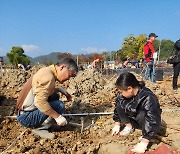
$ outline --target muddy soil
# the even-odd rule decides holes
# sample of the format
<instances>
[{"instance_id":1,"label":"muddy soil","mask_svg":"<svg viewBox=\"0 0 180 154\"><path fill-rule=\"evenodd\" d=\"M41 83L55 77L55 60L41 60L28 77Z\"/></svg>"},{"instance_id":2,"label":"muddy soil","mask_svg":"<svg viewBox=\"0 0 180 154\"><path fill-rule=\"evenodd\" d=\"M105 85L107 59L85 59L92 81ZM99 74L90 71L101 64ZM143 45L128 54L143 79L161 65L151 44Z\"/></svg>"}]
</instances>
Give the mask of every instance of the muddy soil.
<instances>
[{"instance_id":1,"label":"muddy soil","mask_svg":"<svg viewBox=\"0 0 180 154\"><path fill-rule=\"evenodd\" d=\"M32 134L32 130L23 127L18 123L16 119L5 117L10 115L14 115L14 108L18 94L24 82L33 74L32 71L28 72L21 72L18 74L19 70L12 72L5 72L1 78L0 105L0 153L13 153L11 154L20 153L33 154L37 153L48 154L54 153L65 154L112 154L120 153L125 154L134 145L138 142L138 138L142 135L140 130L136 130L131 135L126 137L119 136L111 137L111 131L113 124L112 115L98 116L84 116L84 128L82 133L81 131L81 127L75 127L68 125L59 129L50 129L57 136L53 140L41 138ZM61 86L67 89L73 96L73 100L69 102L64 101L66 108L66 113L113 112L115 102L116 92L114 85L114 83L117 77L109 78L108 79L97 72L92 70L86 70L86 71L78 73L77 77L61 85L57 84L57 86ZM153 150L160 146L160 144L164 143L172 150L180 150L180 89L174 91L171 86L172 84L172 78L171 76L164 79L164 81L159 81L156 85L146 80L146 86L150 88L158 97L163 110L162 114L163 120L161 130L155 138L151 142L149 150ZM81 118L78 116L74 117L67 117L67 120L74 122L81 123ZM140 76L136 75L140 80ZM66 99L62 97L62 101ZM180 78L179 80L179 86L180 84Z\"/></svg>"}]
</instances>

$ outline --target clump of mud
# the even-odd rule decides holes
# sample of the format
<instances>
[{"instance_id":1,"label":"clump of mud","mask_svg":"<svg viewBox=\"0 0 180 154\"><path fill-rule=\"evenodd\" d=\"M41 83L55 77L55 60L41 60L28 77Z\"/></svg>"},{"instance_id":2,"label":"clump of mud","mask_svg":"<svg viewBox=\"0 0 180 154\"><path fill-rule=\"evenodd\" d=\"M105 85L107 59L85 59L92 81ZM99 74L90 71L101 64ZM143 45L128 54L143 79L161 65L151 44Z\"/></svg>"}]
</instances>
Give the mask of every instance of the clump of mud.
<instances>
[{"instance_id":1,"label":"clump of mud","mask_svg":"<svg viewBox=\"0 0 180 154\"><path fill-rule=\"evenodd\" d=\"M70 80L66 86L67 87L67 91L72 95L73 95L74 100L73 100L71 108L73 108L73 112L77 111L74 109L76 108L80 111L92 112L93 111L95 112L108 110L108 105L110 109L111 108L113 103L114 103L115 93L115 88L114 81L109 80L105 78L102 74L94 70L86 70L78 73L78 74L75 78ZM94 108L96 110L89 110L88 106L90 106Z\"/></svg>"},{"instance_id":2,"label":"clump of mud","mask_svg":"<svg viewBox=\"0 0 180 154\"><path fill-rule=\"evenodd\" d=\"M1 74L0 85L0 89L1 95L7 97L5 98L11 99L9 98L17 99L18 95L22 88L22 87L27 80L28 79L32 76L31 75L35 74L39 69L43 67L43 65L39 65L39 66L31 68L30 70L26 71L19 69L5 69L0 72Z\"/></svg>"}]
</instances>

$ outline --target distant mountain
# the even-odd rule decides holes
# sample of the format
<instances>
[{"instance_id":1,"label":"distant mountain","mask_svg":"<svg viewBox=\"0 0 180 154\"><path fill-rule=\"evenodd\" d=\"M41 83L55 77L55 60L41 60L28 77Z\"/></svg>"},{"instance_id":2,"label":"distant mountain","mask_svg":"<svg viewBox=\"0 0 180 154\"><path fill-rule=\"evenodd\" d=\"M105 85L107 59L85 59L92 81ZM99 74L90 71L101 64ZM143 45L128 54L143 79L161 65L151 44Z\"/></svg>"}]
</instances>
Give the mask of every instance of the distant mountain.
<instances>
[{"instance_id":1,"label":"distant mountain","mask_svg":"<svg viewBox=\"0 0 180 154\"><path fill-rule=\"evenodd\" d=\"M57 58L60 53L61 55L61 52L53 52L47 55L39 56L31 59L31 62L34 63L34 64L38 62L42 64L52 63L56 64L58 60L58 58Z\"/></svg>"},{"instance_id":2,"label":"distant mountain","mask_svg":"<svg viewBox=\"0 0 180 154\"><path fill-rule=\"evenodd\" d=\"M32 58L32 57L27 56L30 60L32 64L34 64L38 62L41 64L56 64L58 61L58 55L63 53L61 52L53 52L47 55L44 55ZM4 63L8 63L8 61L7 56L3 56L3 59ZM89 57L87 56L92 56L92 54L89 54L85 56ZM78 55L72 55L76 60L76 56Z\"/></svg>"},{"instance_id":3,"label":"distant mountain","mask_svg":"<svg viewBox=\"0 0 180 154\"><path fill-rule=\"evenodd\" d=\"M61 52L53 52L47 55L45 55L39 56L34 58L27 56L33 64L34 64L38 62L42 64L47 64L52 63L56 64L58 60L58 58L57 58L60 53L61 55ZM7 56L3 56L3 59L4 63L8 63L8 59Z\"/></svg>"}]
</instances>

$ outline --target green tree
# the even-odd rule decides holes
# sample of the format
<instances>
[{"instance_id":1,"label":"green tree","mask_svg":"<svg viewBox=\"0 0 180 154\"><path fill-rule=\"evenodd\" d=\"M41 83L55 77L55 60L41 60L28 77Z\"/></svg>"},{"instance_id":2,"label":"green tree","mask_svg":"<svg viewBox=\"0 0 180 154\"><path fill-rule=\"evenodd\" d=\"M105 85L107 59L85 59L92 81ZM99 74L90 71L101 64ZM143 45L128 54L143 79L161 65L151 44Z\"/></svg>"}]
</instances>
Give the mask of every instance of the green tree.
<instances>
[{"instance_id":1,"label":"green tree","mask_svg":"<svg viewBox=\"0 0 180 154\"><path fill-rule=\"evenodd\" d=\"M124 38L124 41L122 47L122 51L125 56L126 54L126 58L133 58L136 54L137 56L136 45L134 34L133 36L132 34L128 36L129 37Z\"/></svg>"},{"instance_id":2,"label":"green tree","mask_svg":"<svg viewBox=\"0 0 180 154\"><path fill-rule=\"evenodd\" d=\"M115 61L117 58L117 51L111 51L110 53L111 57L111 61Z\"/></svg>"},{"instance_id":3,"label":"green tree","mask_svg":"<svg viewBox=\"0 0 180 154\"><path fill-rule=\"evenodd\" d=\"M117 51L105 51L102 53L105 61L113 61L117 59Z\"/></svg>"},{"instance_id":4,"label":"green tree","mask_svg":"<svg viewBox=\"0 0 180 154\"><path fill-rule=\"evenodd\" d=\"M132 34L128 36L129 37L124 38L124 41L122 46L122 50L123 54L127 57L125 58L134 58L132 59L136 58L134 59L139 58L137 59L143 58L143 47L146 41L146 35L142 34L140 34L140 35L136 37Z\"/></svg>"},{"instance_id":5,"label":"green tree","mask_svg":"<svg viewBox=\"0 0 180 154\"><path fill-rule=\"evenodd\" d=\"M158 52L159 50L160 42L161 41L156 39L153 44L155 51Z\"/></svg>"},{"instance_id":6,"label":"green tree","mask_svg":"<svg viewBox=\"0 0 180 154\"><path fill-rule=\"evenodd\" d=\"M30 61L26 55L24 54L24 50L20 47L12 47L12 50L8 53L7 54L8 59L10 63L16 66L19 64L24 64L22 65L27 66L30 62Z\"/></svg>"},{"instance_id":7,"label":"green tree","mask_svg":"<svg viewBox=\"0 0 180 154\"><path fill-rule=\"evenodd\" d=\"M162 39L160 43L160 40L155 40L154 45L153 45L155 49L156 53L157 51L159 55L159 47L160 49L160 60L164 60L168 58L168 57L172 55L174 47L174 42L170 40L167 40L163 39L163 41Z\"/></svg>"},{"instance_id":8,"label":"green tree","mask_svg":"<svg viewBox=\"0 0 180 154\"><path fill-rule=\"evenodd\" d=\"M174 42L170 40L162 40L161 43L160 50L161 48L160 55L160 59L163 60L167 59L167 58L173 54L174 44Z\"/></svg>"},{"instance_id":9,"label":"green tree","mask_svg":"<svg viewBox=\"0 0 180 154\"><path fill-rule=\"evenodd\" d=\"M140 59L144 57L143 48L144 48L144 44L145 44L147 39L146 36L147 35L141 34L137 37L136 37L135 41L136 39L136 49L138 53L137 59Z\"/></svg>"},{"instance_id":10,"label":"green tree","mask_svg":"<svg viewBox=\"0 0 180 154\"><path fill-rule=\"evenodd\" d=\"M73 58L74 59L73 55L70 53L67 52L63 53L58 54L58 57L57 55L58 59L61 59L66 57L67 59L67 57L69 58Z\"/></svg>"},{"instance_id":11,"label":"green tree","mask_svg":"<svg viewBox=\"0 0 180 154\"><path fill-rule=\"evenodd\" d=\"M135 58L140 59L144 57L143 54L143 48L146 41L147 40L146 35L142 34L136 37L132 34L125 38L124 39L122 46L122 49L117 51L117 56L123 61L128 58L137 59ZM165 40L165 39L160 42L160 40L155 40L154 44L153 45L155 49L156 52L158 52L160 47L161 50L160 55L160 59L163 60L167 59L171 54L172 56L174 46L174 42L170 40Z\"/></svg>"},{"instance_id":12,"label":"green tree","mask_svg":"<svg viewBox=\"0 0 180 154\"><path fill-rule=\"evenodd\" d=\"M105 51L102 53L104 57L105 62L106 61L110 61L111 59L111 53L107 51Z\"/></svg>"},{"instance_id":13,"label":"green tree","mask_svg":"<svg viewBox=\"0 0 180 154\"><path fill-rule=\"evenodd\" d=\"M117 61L121 62L126 60L127 59L125 54L123 53L121 49L117 51Z\"/></svg>"}]
</instances>

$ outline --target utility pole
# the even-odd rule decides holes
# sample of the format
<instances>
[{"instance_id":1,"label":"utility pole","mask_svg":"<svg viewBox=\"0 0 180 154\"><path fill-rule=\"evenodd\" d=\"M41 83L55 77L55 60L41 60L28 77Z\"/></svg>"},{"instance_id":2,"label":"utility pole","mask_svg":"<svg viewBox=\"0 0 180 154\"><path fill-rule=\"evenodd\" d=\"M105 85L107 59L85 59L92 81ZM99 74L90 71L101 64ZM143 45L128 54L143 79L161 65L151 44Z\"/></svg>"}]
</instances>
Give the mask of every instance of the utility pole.
<instances>
[{"instance_id":1,"label":"utility pole","mask_svg":"<svg viewBox=\"0 0 180 154\"><path fill-rule=\"evenodd\" d=\"M77 62L76 60L77 64L78 66L78 60L79 62L78 57L78 53L77 55L77 60L76 58Z\"/></svg>"},{"instance_id":2,"label":"utility pole","mask_svg":"<svg viewBox=\"0 0 180 154\"><path fill-rule=\"evenodd\" d=\"M160 39L159 47L158 60L159 63L160 54L161 46L161 41Z\"/></svg>"}]
</instances>

